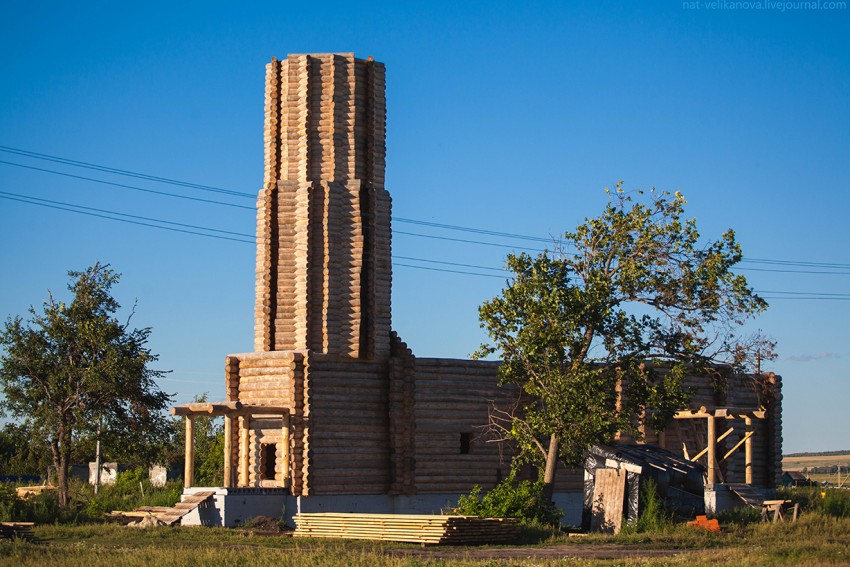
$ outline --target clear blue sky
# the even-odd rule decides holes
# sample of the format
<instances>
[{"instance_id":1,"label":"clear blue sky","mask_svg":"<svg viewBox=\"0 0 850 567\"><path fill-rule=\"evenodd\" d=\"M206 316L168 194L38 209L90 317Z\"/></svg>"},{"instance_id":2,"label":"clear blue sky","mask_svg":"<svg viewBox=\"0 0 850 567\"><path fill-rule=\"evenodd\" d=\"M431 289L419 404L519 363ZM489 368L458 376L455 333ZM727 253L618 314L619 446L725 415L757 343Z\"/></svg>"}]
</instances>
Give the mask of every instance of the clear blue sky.
<instances>
[{"instance_id":1,"label":"clear blue sky","mask_svg":"<svg viewBox=\"0 0 850 567\"><path fill-rule=\"evenodd\" d=\"M672 0L661 2L272 2L226 3L6 2L0 30L0 145L251 194L261 187L264 64L288 53L344 51L377 58L387 65L388 129L388 184L397 217L545 237L555 235L600 212L606 202L603 189L622 179L627 186L682 191L706 238L734 227L747 257L792 263L742 263L741 269L772 306L753 326L778 339L780 357L771 367L784 377L785 452L850 448L850 331L850 221L850 9L745 9L729 1L717 8ZM161 355L160 368L174 370L161 385L182 403L201 391L222 400L224 355L252 350L254 250L251 244L165 231L0 198L0 318L20 313L66 285L66 271L104 260L125 275L115 294L126 307L139 298L135 325L153 327L152 348ZM419 356L466 357L482 340L476 306L499 291L504 279L395 266L393 325ZM254 234L254 213L248 209L165 197L0 163L0 191L249 235ZM508 249L404 235L397 231L535 247L539 244L395 222L394 255L499 268ZM1 161L253 208L254 200L93 171L0 151ZM397 259L398 263L499 275L497 271Z\"/></svg>"}]
</instances>

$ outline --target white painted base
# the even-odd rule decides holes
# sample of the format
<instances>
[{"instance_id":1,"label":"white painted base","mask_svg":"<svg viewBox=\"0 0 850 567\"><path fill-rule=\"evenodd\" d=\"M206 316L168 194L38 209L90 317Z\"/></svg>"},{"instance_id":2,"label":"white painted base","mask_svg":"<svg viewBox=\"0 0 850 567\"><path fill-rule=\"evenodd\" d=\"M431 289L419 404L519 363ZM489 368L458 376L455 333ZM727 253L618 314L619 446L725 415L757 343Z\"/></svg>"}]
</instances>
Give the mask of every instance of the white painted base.
<instances>
[{"instance_id":1,"label":"white painted base","mask_svg":"<svg viewBox=\"0 0 850 567\"><path fill-rule=\"evenodd\" d=\"M193 487L183 491L186 495L212 490L216 491L213 502L203 504L182 518L182 525L194 525L235 527L258 515L284 519L287 525L294 527L293 516L298 513L340 512L345 513L422 514L439 514L444 510L451 508L458 500L459 494L421 494L412 496L396 495L320 495L297 497L286 494L286 489ZM565 512L561 522L566 525L581 525L582 493L555 493L553 497L554 503Z\"/></svg>"},{"instance_id":2,"label":"white painted base","mask_svg":"<svg viewBox=\"0 0 850 567\"><path fill-rule=\"evenodd\" d=\"M704 496L705 510L706 514L716 514L725 510L747 506L742 500L725 485L721 484L714 485L706 485L704 489ZM775 490L762 487L753 486L752 488L760 493L763 499L770 499L775 497Z\"/></svg>"}]
</instances>

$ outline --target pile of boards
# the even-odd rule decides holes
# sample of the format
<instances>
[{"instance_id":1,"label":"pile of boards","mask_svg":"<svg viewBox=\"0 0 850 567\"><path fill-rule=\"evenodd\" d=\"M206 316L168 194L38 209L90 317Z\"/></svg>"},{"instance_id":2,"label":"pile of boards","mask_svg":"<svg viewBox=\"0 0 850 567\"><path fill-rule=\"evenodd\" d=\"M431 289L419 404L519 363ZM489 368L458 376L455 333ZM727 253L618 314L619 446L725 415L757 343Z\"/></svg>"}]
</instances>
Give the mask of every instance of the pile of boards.
<instances>
[{"instance_id":1,"label":"pile of boards","mask_svg":"<svg viewBox=\"0 0 850 567\"><path fill-rule=\"evenodd\" d=\"M32 532L33 523L29 522L0 522L0 540L9 539L7 540L18 539L23 539L29 541L36 541L36 539Z\"/></svg>"},{"instance_id":2,"label":"pile of boards","mask_svg":"<svg viewBox=\"0 0 850 567\"><path fill-rule=\"evenodd\" d=\"M302 513L293 517L296 525L295 537L337 538L377 540L418 543L425 545L450 544L480 544L509 542L519 534L514 518L485 518L474 516L414 515L334 513Z\"/></svg>"}]
</instances>

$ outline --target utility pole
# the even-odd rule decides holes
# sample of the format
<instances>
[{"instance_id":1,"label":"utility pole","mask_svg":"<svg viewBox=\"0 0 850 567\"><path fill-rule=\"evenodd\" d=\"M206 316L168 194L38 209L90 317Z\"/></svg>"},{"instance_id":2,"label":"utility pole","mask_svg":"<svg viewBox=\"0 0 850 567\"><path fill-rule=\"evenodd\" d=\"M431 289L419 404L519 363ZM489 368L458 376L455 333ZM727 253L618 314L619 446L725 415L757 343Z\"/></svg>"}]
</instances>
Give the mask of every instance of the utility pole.
<instances>
[{"instance_id":1,"label":"utility pole","mask_svg":"<svg viewBox=\"0 0 850 567\"><path fill-rule=\"evenodd\" d=\"M100 442L103 420L102 416L101 416L98 423L96 440L95 471L95 475L94 492L96 496L98 494L101 482L101 459Z\"/></svg>"}]
</instances>

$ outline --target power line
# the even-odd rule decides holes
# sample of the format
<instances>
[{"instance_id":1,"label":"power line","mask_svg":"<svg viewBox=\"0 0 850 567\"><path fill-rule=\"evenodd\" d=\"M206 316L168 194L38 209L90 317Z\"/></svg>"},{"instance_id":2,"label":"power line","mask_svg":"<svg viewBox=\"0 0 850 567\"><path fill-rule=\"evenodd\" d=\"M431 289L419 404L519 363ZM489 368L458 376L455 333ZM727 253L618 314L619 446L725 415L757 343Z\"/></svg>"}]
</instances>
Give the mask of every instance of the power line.
<instances>
[{"instance_id":1,"label":"power line","mask_svg":"<svg viewBox=\"0 0 850 567\"><path fill-rule=\"evenodd\" d=\"M439 223L399 217L392 217L393 221L404 223L431 227L452 230L468 232L485 235L541 242L549 243L553 243L554 239L511 233L495 231L484 229Z\"/></svg>"},{"instance_id":2,"label":"power line","mask_svg":"<svg viewBox=\"0 0 850 567\"><path fill-rule=\"evenodd\" d=\"M256 240L250 235L206 227L175 222L83 206L44 199L23 196L18 194L0 191L0 198L94 217L180 233L250 244L255 244ZM755 291L761 294L778 294L774 296L763 295L764 299L835 300L850 300L850 294L843 293L772 291ZM415 265L399 262L393 262L393 266L431 271L492 278L507 279L509 275L500 275ZM394 259L398 259L497 271L506 271L496 268L469 264L402 256L393 256ZM246 237L252 240L246 240L208 233L215 232ZM186 228L175 228L161 225L168 224ZM206 231L185 230L189 228Z\"/></svg>"},{"instance_id":3,"label":"power line","mask_svg":"<svg viewBox=\"0 0 850 567\"><path fill-rule=\"evenodd\" d=\"M189 182L167 178L106 166L44 154L7 146L0 145L0 151L31 158L105 172L163 183L230 195L251 198L256 198L253 194Z\"/></svg>"},{"instance_id":4,"label":"power line","mask_svg":"<svg viewBox=\"0 0 850 567\"><path fill-rule=\"evenodd\" d=\"M228 237L169 227L132 220L113 217L102 214L73 209L51 204L36 202L4 195L0 195L0 198L27 203L29 204L81 214L96 217L143 226L183 233L220 239L246 243L252 243L252 242L235 238Z\"/></svg>"},{"instance_id":5,"label":"power line","mask_svg":"<svg viewBox=\"0 0 850 567\"><path fill-rule=\"evenodd\" d=\"M763 268L743 267L739 267L740 270L776 273L806 274L836 275L850 275L850 272L825 271L807 270L793 270L773 269Z\"/></svg>"},{"instance_id":6,"label":"power line","mask_svg":"<svg viewBox=\"0 0 850 567\"><path fill-rule=\"evenodd\" d=\"M431 271L452 273L494 278L505 279L505 276L500 276L492 274L486 274L464 271L430 267L422 266L418 266L407 264L394 262L393 266L412 268Z\"/></svg>"},{"instance_id":7,"label":"power line","mask_svg":"<svg viewBox=\"0 0 850 567\"><path fill-rule=\"evenodd\" d=\"M756 291L756 293L765 294L773 294L796 295L808 295L831 296L848 299L850 299L850 293L839 293L817 292L806 292L784 291L772 291L765 290L761 291Z\"/></svg>"},{"instance_id":8,"label":"power line","mask_svg":"<svg viewBox=\"0 0 850 567\"><path fill-rule=\"evenodd\" d=\"M484 266L474 265L463 263L457 263L445 261L429 260L420 258L401 256L397 256L393 255L394 259L417 261L449 265L496 271L505 272L506 270L502 268L496 268Z\"/></svg>"},{"instance_id":9,"label":"power line","mask_svg":"<svg viewBox=\"0 0 850 567\"><path fill-rule=\"evenodd\" d=\"M12 154L115 174L122 175L163 183L247 198L254 198L253 194L167 178L35 152L7 146L0 146L0 150ZM0 160L4 164L99 183L166 196L249 210L254 210L254 207L239 205L132 186L31 166ZM467 232L504 238L511 238L539 242L554 243L553 239L458 225L454 225L394 216L392 221L441 229ZM786 266L815 267L831 269L850 269L850 264L838 263L765 259L760 258L743 258L741 263L749 263ZM456 238L445 237L400 231L395 231L396 234L506 248L542 252L542 249ZM833 275L849 275L845 272L802 270L787 270L741 267L742 270L789 273Z\"/></svg>"},{"instance_id":10,"label":"power line","mask_svg":"<svg viewBox=\"0 0 850 567\"><path fill-rule=\"evenodd\" d=\"M47 204L69 207L124 217L137 219L183 227L197 229L212 232L245 237L246 238L255 239L254 235L194 225L135 215L101 209L57 201L0 191L0 196L4 195L17 198L16 200L23 200L32 201L32 204L49 203Z\"/></svg>"},{"instance_id":11,"label":"power line","mask_svg":"<svg viewBox=\"0 0 850 567\"><path fill-rule=\"evenodd\" d=\"M253 211L255 207L234 204L195 197L143 188L77 175L31 166L0 160L0 164L4 164L47 173L72 178L123 188L149 193L176 198L225 206Z\"/></svg>"},{"instance_id":12,"label":"power line","mask_svg":"<svg viewBox=\"0 0 850 567\"><path fill-rule=\"evenodd\" d=\"M426 238L448 241L475 244L511 249L515 249L538 252L544 252L546 249L533 248L517 246L473 240L463 239L433 235L429 235L418 233L414 233L394 230L393 235L398 234Z\"/></svg>"}]
</instances>

